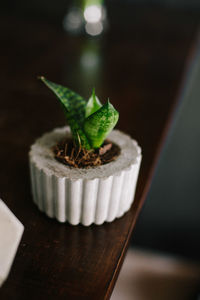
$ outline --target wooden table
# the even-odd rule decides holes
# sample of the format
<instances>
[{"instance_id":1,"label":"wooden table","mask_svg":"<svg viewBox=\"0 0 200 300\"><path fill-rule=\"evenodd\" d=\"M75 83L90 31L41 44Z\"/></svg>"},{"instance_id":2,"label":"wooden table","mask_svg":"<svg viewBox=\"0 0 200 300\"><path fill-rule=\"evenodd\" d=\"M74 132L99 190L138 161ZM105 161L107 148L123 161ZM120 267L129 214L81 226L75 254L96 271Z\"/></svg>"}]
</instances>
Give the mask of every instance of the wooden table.
<instances>
[{"instance_id":1,"label":"wooden table","mask_svg":"<svg viewBox=\"0 0 200 300\"><path fill-rule=\"evenodd\" d=\"M145 199L160 150L169 126L184 68L185 63L195 38L198 22L188 13L134 7L134 13L128 18L129 11L127 6L120 21L116 10L110 16L110 29L102 38L93 40L82 37L71 37L64 32L59 24L52 24L48 21L5 14L0 18L0 80L1 84L0 111L0 138L1 142L0 153L1 166L0 171L0 196L26 227L10 276L0 290L0 300L19 299L109 299L122 264L137 217ZM36 75L45 75L51 80L65 84L88 97L94 84L97 94L103 101L108 97L120 113L119 128L137 139L143 150L143 159L135 201L130 211L123 217L109 224L88 227L60 224L40 213L32 201L30 190L28 162L28 153L30 145L43 133L57 126L61 126L66 122L55 97L36 80ZM88 68L87 56L94 57Z\"/></svg>"}]
</instances>

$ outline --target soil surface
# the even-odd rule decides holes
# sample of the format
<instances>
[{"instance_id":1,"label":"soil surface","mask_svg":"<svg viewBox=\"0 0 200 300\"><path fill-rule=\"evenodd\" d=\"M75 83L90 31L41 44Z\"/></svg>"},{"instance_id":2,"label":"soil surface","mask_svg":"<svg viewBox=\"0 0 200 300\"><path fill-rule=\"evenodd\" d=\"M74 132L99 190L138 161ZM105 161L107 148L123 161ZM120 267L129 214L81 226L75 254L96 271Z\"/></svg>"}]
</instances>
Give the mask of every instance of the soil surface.
<instances>
[{"instance_id":1,"label":"soil surface","mask_svg":"<svg viewBox=\"0 0 200 300\"><path fill-rule=\"evenodd\" d=\"M103 145L99 149L91 150L87 150L80 147L78 148L74 143L72 139L66 139L61 141L54 146L53 149L55 156L56 159L66 165L77 168L88 168L90 167L103 165L108 163L116 159L119 155L121 151L119 147L116 144L112 143L108 140L105 141Z\"/></svg>"}]
</instances>

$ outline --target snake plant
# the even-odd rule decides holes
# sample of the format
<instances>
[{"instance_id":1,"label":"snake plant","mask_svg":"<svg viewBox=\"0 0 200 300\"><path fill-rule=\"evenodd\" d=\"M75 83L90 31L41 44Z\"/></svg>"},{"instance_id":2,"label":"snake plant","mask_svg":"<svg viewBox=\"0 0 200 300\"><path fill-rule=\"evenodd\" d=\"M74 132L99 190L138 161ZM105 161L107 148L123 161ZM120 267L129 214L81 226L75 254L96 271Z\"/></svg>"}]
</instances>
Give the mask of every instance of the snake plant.
<instances>
[{"instance_id":1,"label":"snake plant","mask_svg":"<svg viewBox=\"0 0 200 300\"><path fill-rule=\"evenodd\" d=\"M72 135L74 140L77 145L88 150L93 149L99 148L117 123L119 117L119 113L115 109L112 104L108 100L103 106L95 94L94 88L91 96L87 102L83 97L82 97L68 88L50 81L43 77L39 77L46 86L51 89L60 101L62 106L69 125L71 129Z\"/></svg>"}]
</instances>

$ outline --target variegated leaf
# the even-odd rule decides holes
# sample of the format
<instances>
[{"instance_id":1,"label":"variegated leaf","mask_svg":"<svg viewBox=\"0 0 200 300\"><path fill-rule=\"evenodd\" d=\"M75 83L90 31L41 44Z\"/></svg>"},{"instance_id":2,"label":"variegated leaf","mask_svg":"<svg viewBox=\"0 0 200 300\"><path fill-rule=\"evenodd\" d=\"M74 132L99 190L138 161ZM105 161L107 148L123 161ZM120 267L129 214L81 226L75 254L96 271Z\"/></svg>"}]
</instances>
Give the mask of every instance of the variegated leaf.
<instances>
[{"instance_id":1,"label":"variegated leaf","mask_svg":"<svg viewBox=\"0 0 200 300\"><path fill-rule=\"evenodd\" d=\"M84 131L87 137L92 148L99 148L102 144L108 135L117 123L119 116L119 114L115 109L112 104L111 105L109 101L98 110L87 118L86 119L84 123Z\"/></svg>"},{"instance_id":2,"label":"variegated leaf","mask_svg":"<svg viewBox=\"0 0 200 300\"><path fill-rule=\"evenodd\" d=\"M50 81L43 77L39 77L54 93L60 101L64 110L68 123L71 128L72 134L74 138L78 145L81 140L81 146L87 149L91 149L91 147L87 137L84 132L83 127L85 116L86 102L87 104L86 100L79 95L68 88Z\"/></svg>"},{"instance_id":3,"label":"variegated leaf","mask_svg":"<svg viewBox=\"0 0 200 300\"><path fill-rule=\"evenodd\" d=\"M95 94L95 90L93 87L93 91L92 94L87 103L85 111L85 116L86 118L97 111L102 105L99 100L97 96Z\"/></svg>"}]
</instances>

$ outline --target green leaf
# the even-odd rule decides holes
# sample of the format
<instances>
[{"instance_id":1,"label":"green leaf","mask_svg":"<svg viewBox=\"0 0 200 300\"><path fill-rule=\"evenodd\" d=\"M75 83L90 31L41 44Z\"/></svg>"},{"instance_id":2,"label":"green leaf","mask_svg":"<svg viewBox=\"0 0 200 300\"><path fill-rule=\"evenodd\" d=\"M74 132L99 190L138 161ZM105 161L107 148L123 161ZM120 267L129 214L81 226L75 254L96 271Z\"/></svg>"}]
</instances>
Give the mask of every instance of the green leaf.
<instances>
[{"instance_id":1,"label":"green leaf","mask_svg":"<svg viewBox=\"0 0 200 300\"><path fill-rule=\"evenodd\" d=\"M84 123L84 129L85 133L89 140L90 144L93 148L99 148L102 144L108 135L117 123L119 116L119 114L115 109L112 104L111 105L109 101L105 104L98 110L87 118Z\"/></svg>"},{"instance_id":2,"label":"green leaf","mask_svg":"<svg viewBox=\"0 0 200 300\"><path fill-rule=\"evenodd\" d=\"M43 77L39 77L46 85L48 87L51 89L60 101L64 110L67 120L72 132L73 137L76 143L79 145L79 141L81 141L81 146L87 149L91 149L91 147L87 137L84 132L83 127L85 117L86 101L86 100L79 95L68 88L58 84L52 82Z\"/></svg>"},{"instance_id":3,"label":"green leaf","mask_svg":"<svg viewBox=\"0 0 200 300\"><path fill-rule=\"evenodd\" d=\"M97 96L95 94L95 90L93 87L93 91L92 94L87 103L85 111L85 116L86 118L97 111L101 106L102 108L102 105L99 100Z\"/></svg>"}]
</instances>

